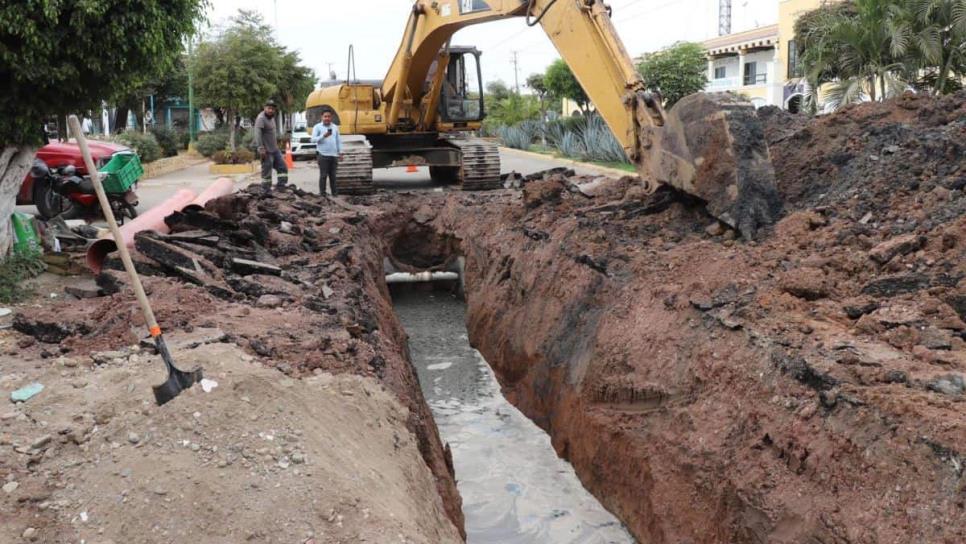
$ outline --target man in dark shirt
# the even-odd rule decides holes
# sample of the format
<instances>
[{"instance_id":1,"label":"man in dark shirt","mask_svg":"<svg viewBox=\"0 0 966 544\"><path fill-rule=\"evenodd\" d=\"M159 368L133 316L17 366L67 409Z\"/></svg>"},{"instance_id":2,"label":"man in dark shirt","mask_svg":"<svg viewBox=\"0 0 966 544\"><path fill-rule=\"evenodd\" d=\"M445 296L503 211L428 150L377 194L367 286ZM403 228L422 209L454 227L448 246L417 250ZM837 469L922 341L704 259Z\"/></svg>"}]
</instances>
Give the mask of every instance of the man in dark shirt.
<instances>
[{"instance_id":1,"label":"man in dark shirt","mask_svg":"<svg viewBox=\"0 0 966 544\"><path fill-rule=\"evenodd\" d=\"M277 109L275 102L270 100L265 103L263 110L257 117L253 127L254 133L253 140L261 160L261 173L263 189L267 191L271 191L272 175L273 168L277 173L277 188L282 189L286 186L288 179L288 170L281 152L278 147L276 131L276 123L275 116Z\"/></svg>"}]
</instances>

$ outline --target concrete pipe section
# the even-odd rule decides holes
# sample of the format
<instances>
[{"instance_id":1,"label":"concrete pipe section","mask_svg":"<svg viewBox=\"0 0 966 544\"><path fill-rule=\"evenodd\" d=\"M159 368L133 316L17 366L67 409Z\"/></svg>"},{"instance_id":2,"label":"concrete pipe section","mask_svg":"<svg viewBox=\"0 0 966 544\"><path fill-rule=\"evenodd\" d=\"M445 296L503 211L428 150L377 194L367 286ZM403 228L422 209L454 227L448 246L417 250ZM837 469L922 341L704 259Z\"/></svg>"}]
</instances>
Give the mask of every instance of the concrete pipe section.
<instances>
[{"instance_id":1,"label":"concrete pipe section","mask_svg":"<svg viewBox=\"0 0 966 544\"><path fill-rule=\"evenodd\" d=\"M121 226L120 231L126 247L133 247L135 235L139 232L149 230L166 233L170 230L163 219L173 213L194 206L202 209L208 201L231 193L233 189L233 181L228 178L219 178L199 195L188 189L180 189L170 197L161 203ZM100 273L104 261L108 255L118 248L113 238L103 238L96 241L89 246L86 255L86 261L89 268L96 274Z\"/></svg>"}]
</instances>

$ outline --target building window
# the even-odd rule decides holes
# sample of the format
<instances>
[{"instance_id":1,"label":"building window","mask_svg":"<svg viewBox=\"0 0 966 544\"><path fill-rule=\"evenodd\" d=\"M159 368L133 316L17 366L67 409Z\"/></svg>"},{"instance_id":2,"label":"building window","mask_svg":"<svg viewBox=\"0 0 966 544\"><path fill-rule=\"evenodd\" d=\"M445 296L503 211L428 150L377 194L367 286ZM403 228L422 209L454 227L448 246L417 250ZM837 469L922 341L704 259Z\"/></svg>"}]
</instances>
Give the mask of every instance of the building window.
<instances>
[{"instance_id":1,"label":"building window","mask_svg":"<svg viewBox=\"0 0 966 544\"><path fill-rule=\"evenodd\" d=\"M722 79L726 78L726 69L725 65L720 67L715 67L714 70L714 79Z\"/></svg>"},{"instance_id":2,"label":"building window","mask_svg":"<svg viewBox=\"0 0 966 544\"><path fill-rule=\"evenodd\" d=\"M799 61L799 53L795 40L790 40L788 43L788 66L787 68L788 78L796 78L803 77L803 71Z\"/></svg>"},{"instance_id":3,"label":"building window","mask_svg":"<svg viewBox=\"0 0 966 544\"><path fill-rule=\"evenodd\" d=\"M749 62L745 64L743 84L747 86L752 85L763 84L767 82L767 73L757 73L757 62Z\"/></svg>"}]
</instances>

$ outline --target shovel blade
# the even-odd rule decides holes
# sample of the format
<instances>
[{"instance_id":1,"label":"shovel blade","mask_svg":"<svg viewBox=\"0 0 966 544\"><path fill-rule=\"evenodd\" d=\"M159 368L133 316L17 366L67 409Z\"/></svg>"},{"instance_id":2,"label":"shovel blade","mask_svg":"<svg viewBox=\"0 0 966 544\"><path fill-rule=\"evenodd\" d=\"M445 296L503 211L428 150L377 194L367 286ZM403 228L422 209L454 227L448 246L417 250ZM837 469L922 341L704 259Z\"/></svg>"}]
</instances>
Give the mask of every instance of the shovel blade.
<instances>
[{"instance_id":1,"label":"shovel blade","mask_svg":"<svg viewBox=\"0 0 966 544\"><path fill-rule=\"evenodd\" d=\"M163 383L153 387L153 390L157 405L161 406L178 396L184 390L189 388L194 384L201 381L203 377L203 373L200 367L189 372L185 372L172 367L167 380Z\"/></svg>"}]
</instances>

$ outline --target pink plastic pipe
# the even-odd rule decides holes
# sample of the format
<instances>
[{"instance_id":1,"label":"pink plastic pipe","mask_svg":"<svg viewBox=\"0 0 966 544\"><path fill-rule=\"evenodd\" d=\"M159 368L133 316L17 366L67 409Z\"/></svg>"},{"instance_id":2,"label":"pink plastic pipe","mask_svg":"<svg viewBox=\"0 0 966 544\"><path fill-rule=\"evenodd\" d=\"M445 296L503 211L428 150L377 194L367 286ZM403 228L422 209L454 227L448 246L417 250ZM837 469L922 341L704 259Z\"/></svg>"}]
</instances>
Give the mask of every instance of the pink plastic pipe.
<instances>
[{"instance_id":1,"label":"pink plastic pipe","mask_svg":"<svg viewBox=\"0 0 966 544\"><path fill-rule=\"evenodd\" d=\"M186 210L190 208L204 208L205 204L209 201L232 193L234 188L234 181L230 178L222 177L217 179L203 191L189 204L184 209Z\"/></svg>"},{"instance_id":2,"label":"pink plastic pipe","mask_svg":"<svg viewBox=\"0 0 966 544\"><path fill-rule=\"evenodd\" d=\"M168 232L170 228L164 223L164 218L176 211L180 210L193 201L196 197L196 193L188 189L182 189L161 203L121 226L120 232L127 247L133 247L135 234L145 230L152 230L162 233ZM113 238L103 238L94 242L88 249L86 255L86 261L89 268L96 274L101 272L104 260L112 252L118 248Z\"/></svg>"}]
</instances>

